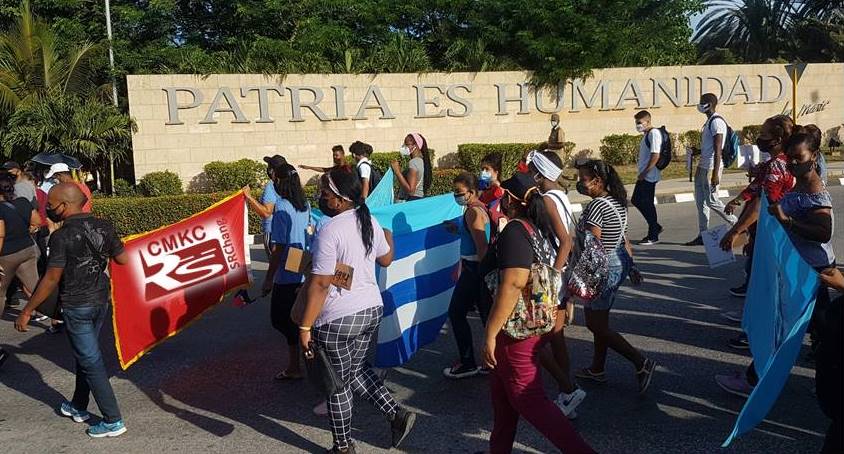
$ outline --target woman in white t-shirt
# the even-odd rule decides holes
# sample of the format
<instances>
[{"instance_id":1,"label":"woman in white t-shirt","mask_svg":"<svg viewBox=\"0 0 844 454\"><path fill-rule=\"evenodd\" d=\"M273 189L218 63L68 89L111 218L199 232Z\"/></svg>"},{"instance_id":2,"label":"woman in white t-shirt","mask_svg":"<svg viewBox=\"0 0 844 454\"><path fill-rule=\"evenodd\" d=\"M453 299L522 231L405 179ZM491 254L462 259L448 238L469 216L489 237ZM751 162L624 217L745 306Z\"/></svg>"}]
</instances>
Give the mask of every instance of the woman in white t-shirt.
<instances>
[{"instance_id":1,"label":"woman in white t-shirt","mask_svg":"<svg viewBox=\"0 0 844 454\"><path fill-rule=\"evenodd\" d=\"M556 254L553 266L560 271L564 270L572 247L571 230L574 224L571 205L565 192L557 182L562 172L562 163L556 152L546 151L533 151L527 156L528 168L542 194L545 207L555 234L553 244ZM567 417L576 418L575 408L585 399L586 393L575 385L571 379L569 360L564 334L564 326L573 319L574 307L562 293L555 326L551 334L551 351L544 350L540 356L543 367L550 372L558 384L559 394L555 402Z\"/></svg>"},{"instance_id":2,"label":"woman in white t-shirt","mask_svg":"<svg viewBox=\"0 0 844 454\"><path fill-rule=\"evenodd\" d=\"M400 150L401 156L409 158L407 169L403 172L397 159L390 163L400 188L400 199L408 201L420 199L426 196L432 183L432 162L426 139L420 133L411 133L406 136Z\"/></svg>"}]
</instances>

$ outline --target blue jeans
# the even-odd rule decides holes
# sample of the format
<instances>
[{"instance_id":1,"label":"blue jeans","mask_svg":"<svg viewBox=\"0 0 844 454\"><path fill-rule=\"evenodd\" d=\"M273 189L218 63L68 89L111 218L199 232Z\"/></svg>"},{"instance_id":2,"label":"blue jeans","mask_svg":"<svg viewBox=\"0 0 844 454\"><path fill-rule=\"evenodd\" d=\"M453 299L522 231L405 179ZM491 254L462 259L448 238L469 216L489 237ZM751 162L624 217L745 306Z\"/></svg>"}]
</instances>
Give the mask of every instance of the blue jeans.
<instances>
[{"instance_id":1,"label":"blue jeans","mask_svg":"<svg viewBox=\"0 0 844 454\"><path fill-rule=\"evenodd\" d=\"M607 253L609 265L609 271L606 286L600 296L585 306L592 310L610 310L614 304L619 288L629 273L632 264L632 260L626 250L623 242L617 248L615 253Z\"/></svg>"},{"instance_id":2,"label":"blue jeans","mask_svg":"<svg viewBox=\"0 0 844 454\"><path fill-rule=\"evenodd\" d=\"M99 333L104 322L108 317L109 304L101 303L96 305L76 306L63 306L63 315L66 330L75 359L76 375L75 389L72 400L73 407L78 410L87 410L90 395L93 395L105 422L110 423L116 422L122 419L114 393L111 387L98 340Z\"/></svg>"}]
</instances>

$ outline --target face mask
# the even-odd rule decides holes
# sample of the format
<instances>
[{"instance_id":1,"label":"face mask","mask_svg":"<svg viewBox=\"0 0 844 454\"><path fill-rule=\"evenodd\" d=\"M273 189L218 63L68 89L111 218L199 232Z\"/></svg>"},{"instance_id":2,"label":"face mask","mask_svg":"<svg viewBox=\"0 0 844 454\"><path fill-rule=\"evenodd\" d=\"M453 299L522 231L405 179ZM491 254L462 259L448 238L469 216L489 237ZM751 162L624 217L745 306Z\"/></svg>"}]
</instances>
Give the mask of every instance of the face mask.
<instances>
[{"instance_id":1,"label":"face mask","mask_svg":"<svg viewBox=\"0 0 844 454\"><path fill-rule=\"evenodd\" d=\"M463 195L459 196L455 195L454 197L457 204L461 206L465 206L468 204L467 195Z\"/></svg>"},{"instance_id":2,"label":"face mask","mask_svg":"<svg viewBox=\"0 0 844 454\"><path fill-rule=\"evenodd\" d=\"M517 171L520 173L528 173L529 170L528 167L527 163L523 162L519 162L518 166L517 167Z\"/></svg>"},{"instance_id":3,"label":"face mask","mask_svg":"<svg viewBox=\"0 0 844 454\"><path fill-rule=\"evenodd\" d=\"M764 139L760 137L761 138L757 138L756 143L757 147L763 152L770 153L770 152L773 147L772 142L773 144L773 139Z\"/></svg>"},{"instance_id":4,"label":"face mask","mask_svg":"<svg viewBox=\"0 0 844 454\"><path fill-rule=\"evenodd\" d=\"M641 124L636 124L635 127L636 131L640 133L646 132L645 131L645 126Z\"/></svg>"},{"instance_id":5,"label":"face mask","mask_svg":"<svg viewBox=\"0 0 844 454\"><path fill-rule=\"evenodd\" d=\"M324 214L329 217L333 217L338 214L336 210L331 209L328 205L327 199L320 197L318 204L320 211Z\"/></svg>"},{"instance_id":6,"label":"face mask","mask_svg":"<svg viewBox=\"0 0 844 454\"><path fill-rule=\"evenodd\" d=\"M480 175L479 182L479 189L484 190L490 187L491 185L492 176L490 172L486 171L482 171Z\"/></svg>"},{"instance_id":7,"label":"face mask","mask_svg":"<svg viewBox=\"0 0 844 454\"><path fill-rule=\"evenodd\" d=\"M57 212L57 208L54 208L46 207L46 214L50 221L54 223L59 223L63 221L62 215Z\"/></svg>"},{"instance_id":8,"label":"face mask","mask_svg":"<svg viewBox=\"0 0 844 454\"><path fill-rule=\"evenodd\" d=\"M704 114L708 111L710 106L709 103L703 103L705 104L700 104L697 106L697 110L701 113L705 113Z\"/></svg>"},{"instance_id":9,"label":"face mask","mask_svg":"<svg viewBox=\"0 0 844 454\"><path fill-rule=\"evenodd\" d=\"M801 178L814 169L815 163L814 161L809 161L797 164L789 163L787 166L788 171L797 178Z\"/></svg>"},{"instance_id":10,"label":"face mask","mask_svg":"<svg viewBox=\"0 0 844 454\"><path fill-rule=\"evenodd\" d=\"M589 195L587 185L582 181L577 181L576 186L576 188L577 192L583 195Z\"/></svg>"},{"instance_id":11,"label":"face mask","mask_svg":"<svg viewBox=\"0 0 844 454\"><path fill-rule=\"evenodd\" d=\"M558 126L559 122L555 121L551 121L551 124L552 128L556 128Z\"/></svg>"},{"instance_id":12,"label":"face mask","mask_svg":"<svg viewBox=\"0 0 844 454\"><path fill-rule=\"evenodd\" d=\"M405 145L402 145L399 150L402 156L410 156L411 154L410 148Z\"/></svg>"}]
</instances>

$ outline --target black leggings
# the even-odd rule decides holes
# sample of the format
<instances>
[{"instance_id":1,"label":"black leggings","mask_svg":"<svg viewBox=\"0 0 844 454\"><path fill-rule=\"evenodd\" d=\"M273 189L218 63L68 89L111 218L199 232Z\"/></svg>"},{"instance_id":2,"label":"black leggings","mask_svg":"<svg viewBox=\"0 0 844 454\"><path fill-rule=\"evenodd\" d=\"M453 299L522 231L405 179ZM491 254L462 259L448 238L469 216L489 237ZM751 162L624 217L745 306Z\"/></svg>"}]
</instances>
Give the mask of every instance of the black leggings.
<instances>
[{"instance_id":1,"label":"black leggings","mask_svg":"<svg viewBox=\"0 0 844 454\"><path fill-rule=\"evenodd\" d=\"M271 320L272 326L286 337L287 344L291 346L298 344L298 328L291 318L291 311L297 296L297 290L303 285L299 284L274 284L271 300Z\"/></svg>"}]
</instances>

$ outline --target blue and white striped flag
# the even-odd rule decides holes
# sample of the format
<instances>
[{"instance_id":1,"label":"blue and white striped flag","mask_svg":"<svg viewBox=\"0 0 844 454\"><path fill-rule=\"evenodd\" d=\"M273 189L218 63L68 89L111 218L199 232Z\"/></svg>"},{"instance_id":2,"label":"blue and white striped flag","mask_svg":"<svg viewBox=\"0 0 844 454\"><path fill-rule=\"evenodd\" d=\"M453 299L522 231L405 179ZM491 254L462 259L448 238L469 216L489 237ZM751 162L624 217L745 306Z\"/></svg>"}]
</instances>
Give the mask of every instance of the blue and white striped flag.
<instances>
[{"instance_id":1,"label":"blue and white striped flag","mask_svg":"<svg viewBox=\"0 0 844 454\"><path fill-rule=\"evenodd\" d=\"M458 236L446 230L443 221L449 220L458 221L462 214L462 208L456 204L451 193L405 203L391 205L372 209L372 214L384 228L392 229L395 246L394 260L388 268L378 268L377 276L384 304L384 314L378 338L376 367L396 367L408 361L419 348L435 340L447 318L448 307L457 277L460 255L460 241Z\"/></svg>"}]
</instances>

